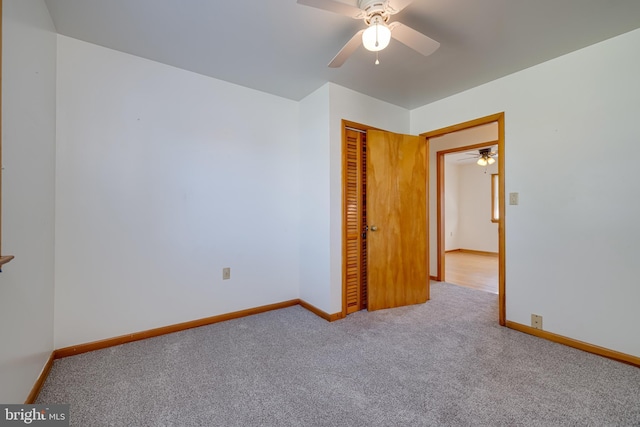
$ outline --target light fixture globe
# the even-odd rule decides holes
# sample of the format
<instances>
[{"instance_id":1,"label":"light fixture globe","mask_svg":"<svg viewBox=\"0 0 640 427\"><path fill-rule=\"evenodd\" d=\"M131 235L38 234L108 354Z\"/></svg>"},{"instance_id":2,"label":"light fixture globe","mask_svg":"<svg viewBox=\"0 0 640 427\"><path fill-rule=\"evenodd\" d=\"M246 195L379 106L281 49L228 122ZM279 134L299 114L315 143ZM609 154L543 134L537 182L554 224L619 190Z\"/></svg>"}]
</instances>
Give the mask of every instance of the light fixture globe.
<instances>
[{"instance_id":1,"label":"light fixture globe","mask_svg":"<svg viewBox=\"0 0 640 427\"><path fill-rule=\"evenodd\" d=\"M487 159L486 159L483 157L482 157L477 160L477 164L481 166L486 166L488 163Z\"/></svg>"},{"instance_id":2,"label":"light fixture globe","mask_svg":"<svg viewBox=\"0 0 640 427\"><path fill-rule=\"evenodd\" d=\"M495 163L495 159L493 157L489 157L487 160L487 162L490 166L491 165Z\"/></svg>"},{"instance_id":3,"label":"light fixture globe","mask_svg":"<svg viewBox=\"0 0 640 427\"><path fill-rule=\"evenodd\" d=\"M365 48L370 51L378 51L382 50L388 46L391 38L391 31L381 19L375 19L370 25L362 34L362 40Z\"/></svg>"}]
</instances>

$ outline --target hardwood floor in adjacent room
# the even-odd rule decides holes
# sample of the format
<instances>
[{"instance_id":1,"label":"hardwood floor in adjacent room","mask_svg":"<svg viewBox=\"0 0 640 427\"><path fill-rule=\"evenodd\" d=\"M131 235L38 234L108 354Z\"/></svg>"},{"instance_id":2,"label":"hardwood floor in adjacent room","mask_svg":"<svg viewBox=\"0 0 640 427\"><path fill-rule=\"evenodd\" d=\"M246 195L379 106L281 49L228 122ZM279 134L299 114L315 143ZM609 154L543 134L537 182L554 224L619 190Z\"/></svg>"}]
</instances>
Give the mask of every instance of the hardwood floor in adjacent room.
<instances>
[{"instance_id":1,"label":"hardwood floor in adjacent room","mask_svg":"<svg viewBox=\"0 0 640 427\"><path fill-rule=\"evenodd\" d=\"M499 259L497 254L479 254L460 251L453 251L445 253L445 281L449 283L498 294L498 275Z\"/></svg>"}]
</instances>

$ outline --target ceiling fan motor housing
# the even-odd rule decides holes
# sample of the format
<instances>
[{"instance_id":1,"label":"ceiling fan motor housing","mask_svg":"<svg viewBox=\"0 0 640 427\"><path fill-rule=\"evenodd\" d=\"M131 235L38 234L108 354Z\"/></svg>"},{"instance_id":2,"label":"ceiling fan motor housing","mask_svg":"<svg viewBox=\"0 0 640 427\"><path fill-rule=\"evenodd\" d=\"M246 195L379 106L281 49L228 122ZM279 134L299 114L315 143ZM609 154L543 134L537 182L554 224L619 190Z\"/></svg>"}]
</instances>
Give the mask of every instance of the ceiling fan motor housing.
<instances>
[{"instance_id":1,"label":"ceiling fan motor housing","mask_svg":"<svg viewBox=\"0 0 640 427\"><path fill-rule=\"evenodd\" d=\"M360 9L364 11L366 15L364 18L365 23L369 25L374 22L374 17L380 17L376 19L384 21L382 22L387 22L389 18L388 5L388 0L359 0L358 4Z\"/></svg>"}]
</instances>

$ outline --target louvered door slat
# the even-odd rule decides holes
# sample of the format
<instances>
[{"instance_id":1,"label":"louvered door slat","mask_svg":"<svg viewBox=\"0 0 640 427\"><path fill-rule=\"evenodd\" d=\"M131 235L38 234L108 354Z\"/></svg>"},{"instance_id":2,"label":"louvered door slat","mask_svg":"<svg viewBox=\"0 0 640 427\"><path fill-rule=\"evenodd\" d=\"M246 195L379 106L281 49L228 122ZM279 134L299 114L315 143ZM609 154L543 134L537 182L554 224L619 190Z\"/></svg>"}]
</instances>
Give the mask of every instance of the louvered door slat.
<instances>
[{"instance_id":1,"label":"louvered door slat","mask_svg":"<svg viewBox=\"0 0 640 427\"><path fill-rule=\"evenodd\" d=\"M346 130L344 189L345 228L346 232L345 265L345 270L344 276L346 292L346 308L347 314L361 310L361 291L362 269L361 240L362 225L360 212L362 208L361 149L361 134L351 130Z\"/></svg>"},{"instance_id":2,"label":"louvered door slat","mask_svg":"<svg viewBox=\"0 0 640 427\"><path fill-rule=\"evenodd\" d=\"M361 144L360 150L361 182L361 223L363 227L367 225L366 204L366 166L367 162L366 143L366 134L364 134ZM361 300L360 309L368 308L367 307L367 244L366 233L363 233L361 241L361 251L360 255L361 259L361 282L360 286L361 292Z\"/></svg>"}]
</instances>

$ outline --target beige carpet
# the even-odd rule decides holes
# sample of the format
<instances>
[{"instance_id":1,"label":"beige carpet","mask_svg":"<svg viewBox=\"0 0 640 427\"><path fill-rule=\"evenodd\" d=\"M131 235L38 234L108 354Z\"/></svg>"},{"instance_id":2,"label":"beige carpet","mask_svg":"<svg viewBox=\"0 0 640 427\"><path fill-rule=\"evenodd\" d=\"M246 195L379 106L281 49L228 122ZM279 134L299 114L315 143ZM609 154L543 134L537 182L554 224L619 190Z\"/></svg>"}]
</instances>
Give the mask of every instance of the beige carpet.
<instances>
[{"instance_id":1,"label":"beige carpet","mask_svg":"<svg viewBox=\"0 0 640 427\"><path fill-rule=\"evenodd\" d=\"M37 403L70 403L71 425L82 426L640 426L640 369L504 328L497 325L497 295L442 283L432 283L432 300L422 305L370 313L362 311L330 324L298 306L102 350L56 361Z\"/></svg>"}]
</instances>

